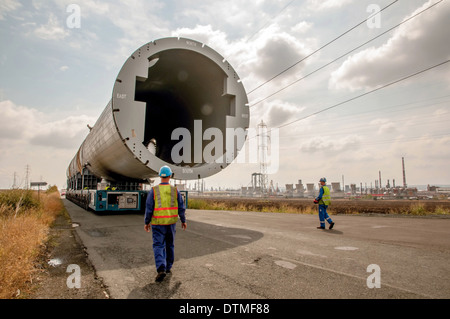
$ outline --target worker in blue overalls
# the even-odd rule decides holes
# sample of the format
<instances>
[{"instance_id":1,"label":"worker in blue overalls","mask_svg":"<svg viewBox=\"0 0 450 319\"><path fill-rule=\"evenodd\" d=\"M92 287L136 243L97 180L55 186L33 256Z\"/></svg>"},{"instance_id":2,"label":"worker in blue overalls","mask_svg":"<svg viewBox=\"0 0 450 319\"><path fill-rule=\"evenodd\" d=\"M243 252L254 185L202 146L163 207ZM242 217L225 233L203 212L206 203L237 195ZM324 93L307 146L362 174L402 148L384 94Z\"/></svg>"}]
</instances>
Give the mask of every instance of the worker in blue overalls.
<instances>
[{"instance_id":1,"label":"worker in blue overalls","mask_svg":"<svg viewBox=\"0 0 450 319\"><path fill-rule=\"evenodd\" d=\"M329 229L332 229L335 223L332 220L329 216L327 212L327 209L331 202L331 199L330 190L326 184L326 178L324 177L320 179L320 190L319 195L314 201L315 204L318 204L318 208L319 214L320 225L317 229L325 229L325 219L329 224Z\"/></svg>"},{"instance_id":2,"label":"worker in blue overalls","mask_svg":"<svg viewBox=\"0 0 450 319\"><path fill-rule=\"evenodd\" d=\"M181 222L181 226L184 231L187 228L184 203L180 192L174 187L169 184L170 179L173 174L169 166L164 166L160 168L159 175L161 179L161 183L151 189L146 200L145 219L145 231L149 232L151 224L153 243L153 248L155 263L157 271L156 282L161 282L167 274L171 273L171 269L174 262L174 244L176 229L176 225L179 215Z\"/></svg>"}]
</instances>

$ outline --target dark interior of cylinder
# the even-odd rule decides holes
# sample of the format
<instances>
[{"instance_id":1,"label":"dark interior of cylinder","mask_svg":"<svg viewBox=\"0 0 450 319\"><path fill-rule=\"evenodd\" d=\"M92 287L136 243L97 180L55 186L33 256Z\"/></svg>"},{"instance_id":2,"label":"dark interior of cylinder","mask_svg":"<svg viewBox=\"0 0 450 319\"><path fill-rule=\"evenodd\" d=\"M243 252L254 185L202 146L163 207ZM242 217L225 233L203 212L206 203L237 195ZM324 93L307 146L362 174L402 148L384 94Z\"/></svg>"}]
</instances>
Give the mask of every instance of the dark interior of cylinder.
<instances>
[{"instance_id":1,"label":"dark interior of cylinder","mask_svg":"<svg viewBox=\"0 0 450 319\"><path fill-rule=\"evenodd\" d=\"M223 140L223 150L216 150L219 156L223 154L225 146L226 124L226 116L234 113L234 96L224 94L224 85L226 78L226 74L216 63L205 56L196 52L184 49L172 49L159 52L149 58L148 78L136 80L135 100L146 103L145 133L143 144L147 147L149 143L156 143L155 155L166 162L183 166L194 166L204 164L203 157L201 163L196 162L194 158L194 142L202 141L202 150L212 140L203 140L203 132L209 128L217 128L222 132ZM173 146L181 141L171 139L172 132L177 128L185 128L189 130L191 143L191 157L190 161L179 163L174 163L171 154ZM194 136L194 120L201 120L202 131L201 136Z\"/></svg>"}]
</instances>

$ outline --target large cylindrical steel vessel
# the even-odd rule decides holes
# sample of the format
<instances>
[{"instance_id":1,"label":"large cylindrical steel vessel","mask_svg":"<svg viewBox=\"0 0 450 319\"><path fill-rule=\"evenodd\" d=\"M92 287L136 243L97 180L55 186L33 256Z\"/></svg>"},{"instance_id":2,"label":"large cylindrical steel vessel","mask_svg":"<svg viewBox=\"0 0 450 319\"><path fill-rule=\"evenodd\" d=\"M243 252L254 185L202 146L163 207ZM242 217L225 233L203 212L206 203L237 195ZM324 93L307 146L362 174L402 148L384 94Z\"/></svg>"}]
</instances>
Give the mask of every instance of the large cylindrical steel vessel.
<instances>
[{"instance_id":1,"label":"large cylindrical steel vessel","mask_svg":"<svg viewBox=\"0 0 450 319\"><path fill-rule=\"evenodd\" d=\"M174 178L189 180L208 177L221 171L236 157L243 143L233 143L237 138L227 132L241 132L247 130L249 123L249 110L247 96L243 85L231 65L213 49L197 41L184 38L163 38L144 45L134 52L123 65L114 84L112 98L91 130L68 167L67 173L68 179L83 172L83 168L87 168L93 175L108 181L145 181L149 178L156 177L161 166L168 165L174 173ZM214 152L208 147L208 156L202 153L205 148L216 138Z\"/></svg>"}]
</instances>

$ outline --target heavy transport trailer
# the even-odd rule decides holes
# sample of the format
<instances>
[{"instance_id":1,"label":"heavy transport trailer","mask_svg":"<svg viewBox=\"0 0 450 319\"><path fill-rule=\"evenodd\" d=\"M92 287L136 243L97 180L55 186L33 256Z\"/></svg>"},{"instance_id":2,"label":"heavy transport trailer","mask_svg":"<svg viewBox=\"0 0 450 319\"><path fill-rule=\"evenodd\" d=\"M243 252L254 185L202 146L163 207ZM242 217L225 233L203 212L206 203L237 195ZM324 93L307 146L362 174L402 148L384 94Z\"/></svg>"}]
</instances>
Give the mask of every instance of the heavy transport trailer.
<instances>
[{"instance_id":1,"label":"heavy transport trailer","mask_svg":"<svg viewBox=\"0 0 450 319\"><path fill-rule=\"evenodd\" d=\"M119 72L114 84L111 99L93 127L89 126L89 132L67 169L67 198L83 207L95 210L121 210L123 206L132 206L136 193L136 207L128 210L143 210L143 192L138 185L147 184L152 178L157 178L159 169L166 164L172 169L174 180L198 180L221 172L237 157L247 137L246 131L249 126L249 108L247 95L242 82L229 62L214 50L206 45L191 39L174 37L155 40L142 46L127 59ZM104 181L111 185L118 185L116 193L111 190L105 191L98 184ZM118 200L123 204L113 203Z\"/></svg>"},{"instance_id":2,"label":"heavy transport trailer","mask_svg":"<svg viewBox=\"0 0 450 319\"><path fill-rule=\"evenodd\" d=\"M145 207L148 191L132 191L110 190L86 190L68 190L65 194L65 198L88 211L103 212L136 212L145 213ZM188 191L180 191L182 197L186 208L188 207Z\"/></svg>"},{"instance_id":3,"label":"heavy transport trailer","mask_svg":"<svg viewBox=\"0 0 450 319\"><path fill-rule=\"evenodd\" d=\"M145 204L148 192L146 191L129 191L107 190L69 190L65 194L66 198L86 210L91 210L97 212L145 212Z\"/></svg>"}]
</instances>

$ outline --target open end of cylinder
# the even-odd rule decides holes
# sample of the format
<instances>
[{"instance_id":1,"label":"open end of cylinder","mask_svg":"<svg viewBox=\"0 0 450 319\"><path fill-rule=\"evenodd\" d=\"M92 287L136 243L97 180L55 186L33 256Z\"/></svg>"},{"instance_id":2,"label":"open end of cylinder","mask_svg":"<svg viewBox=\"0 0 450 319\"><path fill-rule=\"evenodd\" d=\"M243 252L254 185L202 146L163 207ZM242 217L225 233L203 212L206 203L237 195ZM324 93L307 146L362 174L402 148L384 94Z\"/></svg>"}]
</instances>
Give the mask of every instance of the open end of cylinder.
<instances>
[{"instance_id":1,"label":"open end of cylinder","mask_svg":"<svg viewBox=\"0 0 450 319\"><path fill-rule=\"evenodd\" d=\"M147 78L136 77L135 101L146 103L145 122L143 142L150 152L165 162L176 165L193 167L205 164L205 158L198 154L198 150L202 151L211 140L203 138L205 130L212 128L222 132L222 136L209 137L224 139L218 145L222 145L223 149L213 149L215 158L222 156L225 151L226 115L233 115L234 95L223 94L227 76L223 70L213 61L197 52L183 49L169 49L153 55L148 58L149 62L148 74ZM173 158L172 148L178 144L177 150L178 160ZM188 134L173 136L173 132L188 132ZM176 130L184 127L186 130ZM184 161L179 162L180 156ZM181 142L184 147L179 147Z\"/></svg>"},{"instance_id":2,"label":"open end of cylinder","mask_svg":"<svg viewBox=\"0 0 450 319\"><path fill-rule=\"evenodd\" d=\"M233 161L242 146L249 120L248 100L243 86L234 70L222 56L210 48L195 41L183 38L165 38L148 43L137 50L127 59L118 75L113 90L112 107L114 124L121 142L126 146L126 155L113 145L107 145L108 151L113 150L115 155L108 155L108 171L119 172L124 176L145 179L156 175L162 165L170 165L178 179L195 179L210 176L220 171Z\"/></svg>"}]
</instances>

